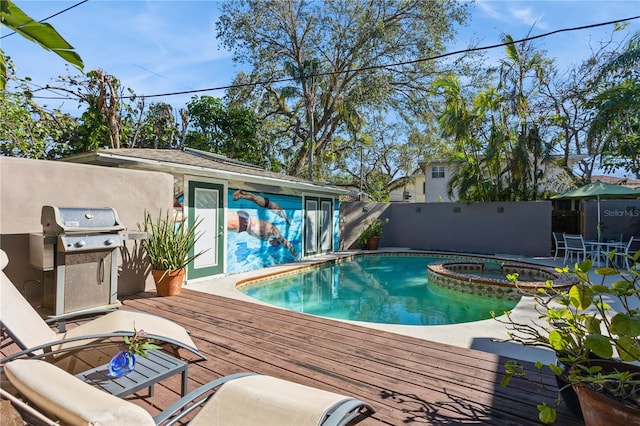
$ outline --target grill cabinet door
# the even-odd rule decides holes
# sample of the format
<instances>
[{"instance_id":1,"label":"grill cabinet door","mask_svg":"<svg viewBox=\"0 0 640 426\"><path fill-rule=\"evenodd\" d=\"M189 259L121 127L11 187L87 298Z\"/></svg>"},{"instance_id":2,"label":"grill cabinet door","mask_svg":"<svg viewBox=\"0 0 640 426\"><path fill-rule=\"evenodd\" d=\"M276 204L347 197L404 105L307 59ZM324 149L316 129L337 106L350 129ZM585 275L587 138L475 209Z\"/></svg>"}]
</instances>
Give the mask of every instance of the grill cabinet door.
<instances>
[{"instance_id":1,"label":"grill cabinet door","mask_svg":"<svg viewBox=\"0 0 640 426\"><path fill-rule=\"evenodd\" d=\"M84 309L106 305L110 303L111 274L111 252L100 251L98 252L68 253L64 255L65 259L64 263L65 274L64 281L64 312L67 313Z\"/></svg>"}]
</instances>

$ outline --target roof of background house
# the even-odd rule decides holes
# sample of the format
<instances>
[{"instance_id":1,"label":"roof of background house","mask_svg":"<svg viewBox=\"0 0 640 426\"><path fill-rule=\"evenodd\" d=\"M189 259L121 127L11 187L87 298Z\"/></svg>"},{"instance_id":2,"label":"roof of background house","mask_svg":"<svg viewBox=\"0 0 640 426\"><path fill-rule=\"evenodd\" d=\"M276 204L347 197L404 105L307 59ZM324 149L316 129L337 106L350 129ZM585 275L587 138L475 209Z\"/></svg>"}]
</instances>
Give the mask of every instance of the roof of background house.
<instances>
[{"instance_id":1,"label":"roof of background house","mask_svg":"<svg viewBox=\"0 0 640 426\"><path fill-rule=\"evenodd\" d=\"M620 185L635 188L640 188L640 180L626 177L618 177L602 175L591 175L591 181L594 182L598 180L604 183Z\"/></svg>"},{"instance_id":2,"label":"roof of background house","mask_svg":"<svg viewBox=\"0 0 640 426\"><path fill-rule=\"evenodd\" d=\"M250 180L264 184L270 182L293 187L300 187L312 190L327 192L328 189L338 194L351 194L351 191L331 185L314 182L309 180L270 171L248 163L211 153L190 148L185 148L181 150L159 149L128 149L108 149L71 156L63 159L65 161L106 166L139 168L143 169L199 175L203 175L232 180Z\"/></svg>"},{"instance_id":3,"label":"roof of background house","mask_svg":"<svg viewBox=\"0 0 640 426\"><path fill-rule=\"evenodd\" d=\"M421 161L419 161L419 164L422 169L431 164L442 164L440 163L448 164L457 163L461 161L455 160L453 161L449 158L437 158ZM570 164L584 159L588 157L587 155L570 154L567 159ZM551 158L563 158L563 156L559 155L552 155Z\"/></svg>"},{"instance_id":4,"label":"roof of background house","mask_svg":"<svg viewBox=\"0 0 640 426\"><path fill-rule=\"evenodd\" d=\"M403 176L393 181L388 184L388 188L391 192L391 190L400 189L404 189L405 185L413 181L414 180L416 175L411 175L413 176Z\"/></svg>"}]
</instances>

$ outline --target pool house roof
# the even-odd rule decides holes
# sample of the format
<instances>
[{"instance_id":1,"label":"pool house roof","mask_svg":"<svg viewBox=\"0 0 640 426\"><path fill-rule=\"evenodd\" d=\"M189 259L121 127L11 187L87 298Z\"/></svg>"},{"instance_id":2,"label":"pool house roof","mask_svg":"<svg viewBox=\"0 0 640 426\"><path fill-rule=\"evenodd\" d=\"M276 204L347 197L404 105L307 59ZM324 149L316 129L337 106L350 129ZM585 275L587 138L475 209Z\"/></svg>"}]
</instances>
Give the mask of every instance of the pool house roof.
<instances>
[{"instance_id":1,"label":"pool house roof","mask_svg":"<svg viewBox=\"0 0 640 426\"><path fill-rule=\"evenodd\" d=\"M270 171L254 165L215 154L190 148L179 150L155 149L107 149L66 157L64 161L87 164L148 170L166 172L173 174L185 174L227 180L232 184L236 182L245 184L252 183L259 185L260 189L277 193L287 189L298 191L311 192L338 195L351 195L352 191L347 189Z\"/></svg>"}]
</instances>

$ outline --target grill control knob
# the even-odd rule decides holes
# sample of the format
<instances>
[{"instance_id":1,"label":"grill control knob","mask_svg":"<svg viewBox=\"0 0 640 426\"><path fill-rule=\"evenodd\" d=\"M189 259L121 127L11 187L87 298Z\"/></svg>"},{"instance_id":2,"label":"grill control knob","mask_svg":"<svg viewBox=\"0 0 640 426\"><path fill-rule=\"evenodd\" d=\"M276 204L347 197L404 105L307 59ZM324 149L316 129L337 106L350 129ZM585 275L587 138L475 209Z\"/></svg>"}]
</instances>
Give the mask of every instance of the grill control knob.
<instances>
[{"instance_id":1,"label":"grill control knob","mask_svg":"<svg viewBox=\"0 0 640 426\"><path fill-rule=\"evenodd\" d=\"M76 244L75 243L76 247L80 248L85 246L86 245L86 241L84 240L79 240Z\"/></svg>"},{"instance_id":2,"label":"grill control knob","mask_svg":"<svg viewBox=\"0 0 640 426\"><path fill-rule=\"evenodd\" d=\"M110 238L111 239L109 239L105 241L105 245L109 246L114 244L115 242L115 240Z\"/></svg>"}]
</instances>

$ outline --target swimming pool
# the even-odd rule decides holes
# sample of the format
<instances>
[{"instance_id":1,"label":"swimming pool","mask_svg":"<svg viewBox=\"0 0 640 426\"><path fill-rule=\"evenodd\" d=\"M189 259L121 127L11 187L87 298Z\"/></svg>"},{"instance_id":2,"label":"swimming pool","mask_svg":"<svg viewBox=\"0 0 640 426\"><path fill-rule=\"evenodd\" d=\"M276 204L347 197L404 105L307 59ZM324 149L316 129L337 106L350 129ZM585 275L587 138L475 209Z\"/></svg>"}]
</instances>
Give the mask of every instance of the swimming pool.
<instances>
[{"instance_id":1,"label":"swimming pool","mask_svg":"<svg viewBox=\"0 0 640 426\"><path fill-rule=\"evenodd\" d=\"M396 255L372 255L356 256L336 263L332 262L270 279L265 279L240 285L237 289L251 297L276 306L295 311L332 318L378 323L410 325L438 325L462 323L488 319L492 310L498 313L513 309L518 300L466 293L429 283L427 276L427 264L446 260L442 256Z\"/></svg>"}]
</instances>

